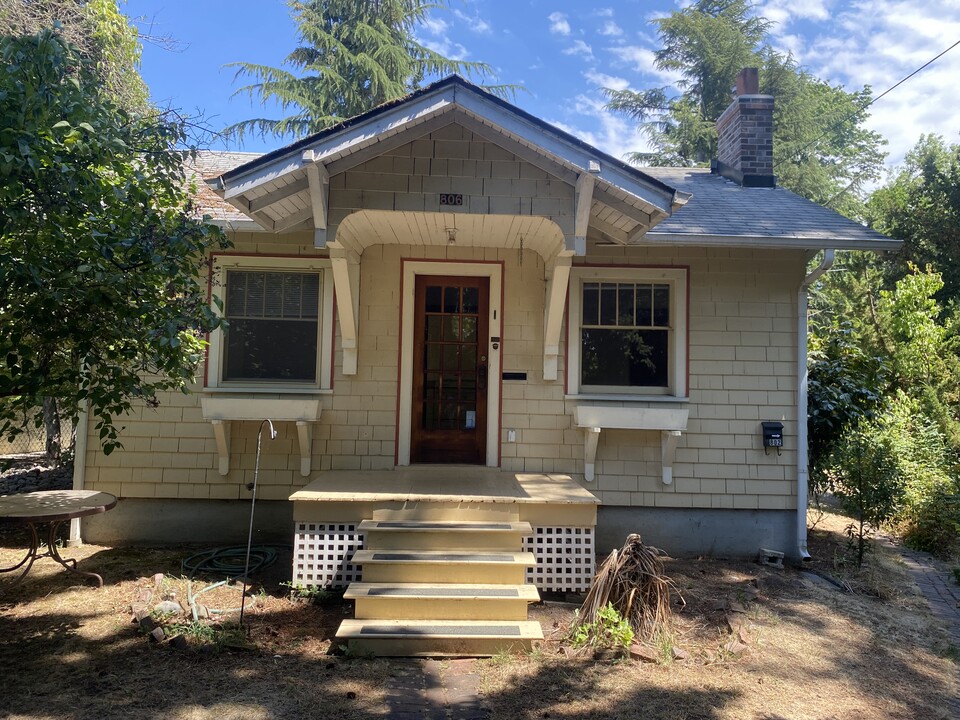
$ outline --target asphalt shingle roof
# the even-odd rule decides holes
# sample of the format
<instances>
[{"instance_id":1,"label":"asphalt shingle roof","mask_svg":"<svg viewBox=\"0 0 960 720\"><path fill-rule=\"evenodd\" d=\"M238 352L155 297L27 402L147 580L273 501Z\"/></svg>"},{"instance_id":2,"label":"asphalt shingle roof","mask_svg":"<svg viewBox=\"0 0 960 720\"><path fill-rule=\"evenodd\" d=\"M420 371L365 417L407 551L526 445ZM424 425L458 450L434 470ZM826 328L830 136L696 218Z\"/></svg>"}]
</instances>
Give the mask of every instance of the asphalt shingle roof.
<instances>
[{"instance_id":1,"label":"asphalt shingle roof","mask_svg":"<svg viewBox=\"0 0 960 720\"><path fill-rule=\"evenodd\" d=\"M196 158L186 158L185 165L187 182L195 184L194 200L198 211L198 216L209 215L217 223L223 224L251 222L250 218L222 199L203 181L217 177L238 166L249 162L259 157L260 153L229 151L208 151L198 151Z\"/></svg>"},{"instance_id":2,"label":"asphalt shingle roof","mask_svg":"<svg viewBox=\"0 0 960 720\"><path fill-rule=\"evenodd\" d=\"M645 172L678 189L692 194L690 201L646 234L653 239L669 235L692 239L697 236L734 238L811 240L810 247L828 247L843 248L888 243L893 250L900 244L880 233L782 188L745 188L704 168L648 167Z\"/></svg>"}]
</instances>

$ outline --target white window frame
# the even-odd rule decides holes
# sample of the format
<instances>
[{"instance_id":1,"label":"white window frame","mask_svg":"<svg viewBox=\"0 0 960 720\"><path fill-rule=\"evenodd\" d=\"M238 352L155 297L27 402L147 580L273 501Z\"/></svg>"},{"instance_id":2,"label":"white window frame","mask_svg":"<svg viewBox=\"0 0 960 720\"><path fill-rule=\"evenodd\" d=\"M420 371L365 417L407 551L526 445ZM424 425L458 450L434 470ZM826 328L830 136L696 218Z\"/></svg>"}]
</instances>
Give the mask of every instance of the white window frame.
<instances>
[{"instance_id":1,"label":"white window frame","mask_svg":"<svg viewBox=\"0 0 960 720\"><path fill-rule=\"evenodd\" d=\"M223 330L219 327L210 334L207 360L206 389L215 389L219 392L235 391L240 392L262 391L271 393L325 391L332 390L331 379L333 332L333 300L334 286L330 261L325 258L281 256L257 256L218 254L212 257L211 297L218 297L225 305L226 297L226 275L229 270L277 272L289 271L304 272L312 271L320 273L316 382L293 382L278 380L222 380L224 344ZM217 315L223 318L223 310L212 302L211 306Z\"/></svg>"},{"instance_id":2,"label":"white window frame","mask_svg":"<svg viewBox=\"0 0 960 720\"><path fill-rule=\"evenodd\" d=\"M568 301L567 352L567 394L585 398L635 400L686 400L688 396L687 360L688 354L688 269L683 267L574 266L571 271ZM581 388L581 342L582 296L584 282L605 282L666 284L670 286L671 313L669 350L668 387L663 389L651 388L631 388L615 386Z\"/></svg>"}]
</instances>

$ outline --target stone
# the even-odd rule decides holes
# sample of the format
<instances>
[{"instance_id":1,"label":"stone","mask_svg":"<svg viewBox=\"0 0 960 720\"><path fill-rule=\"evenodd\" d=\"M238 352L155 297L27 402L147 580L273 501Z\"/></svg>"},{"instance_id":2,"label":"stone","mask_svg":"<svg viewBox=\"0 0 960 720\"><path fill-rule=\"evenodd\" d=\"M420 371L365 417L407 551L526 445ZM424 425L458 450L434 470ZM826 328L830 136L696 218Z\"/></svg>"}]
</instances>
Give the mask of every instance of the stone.
<instances>
[{"instance_id":1,"label":"stone","mask_svg":"<svg viewBox=\"0 0 960 720\"><path fill-rule=\"evenodd\" d=\"M171 600L165 600L159 603L154 607L154 611L161 614L170 615L179 615L182 613L182 609L179 603Z\"/></svg>"},{"instance_id":2,"label":"stone","mask_svg":"<svg viewBox=\"0 0 960 720\"><path fill-rule=\"evenodd\" d=\"M632 644L629 651L631 658L642 662L655 663L659 661L659 655L655 650L638 644Z\"/></svg>"},{"instance_id":3,"label":"stone","mask_svg":"<svg viewBox=\"0 0 960 720\"><path fill-rule=\"evenodd\" d=\"M687 660L690 656L688 651L682 649L675 646L672 649L673 659L679 661Z\"/></svg>"},{"instance_id":4,"label":"stone","mask_svg":"<svg viewBox=\"0 0 960 720\"><path fill-rule=\"evenodd\" d=\"M736 656L742 655L742 653L748 649L746 645L736 640L731 640L722 647L725 651Z\"/></svg>"},{"instance_id":5,"label":"stone","mask_svg":"<svg viewBox=\"0 0 960 720\"><path fill-rule=\"evenodd\" d=\"M736 613L746 613L747 611L746 607L742 604L738 602L732 601L729 604L729 611Z\"/></svg>"},{"instance_id":6,"label":"stone","mask_svg":"<svg viewBox=\"0 0 960 720\"><path fill-rule=\"evenodd\" d=\"M149 633L153 640L159 643L163 641L165 637L165 633L161 627L156 627Z\"/></svg>"},{"instance_id":7,"label":"stone","mask_svg":"<svg viewBox=\"0 0 960 720\"><path fill-rule=\"evenodd\" d=\"M156 628L156 624L151 616L148 614L139 619L138 622L141 630L146 633L150 633Z\"/></svg>"},{"instance_id":8,"label":"stone","mask_svg":"<svg viewBox=\"0 0 960 720\"><path fill-rule=\"evenodd\" d=\"M169 644L175 649L179 651L185 651L188 647L188 643L184 635L177 635L169 640Z\"/></svg>"}]
</instances>

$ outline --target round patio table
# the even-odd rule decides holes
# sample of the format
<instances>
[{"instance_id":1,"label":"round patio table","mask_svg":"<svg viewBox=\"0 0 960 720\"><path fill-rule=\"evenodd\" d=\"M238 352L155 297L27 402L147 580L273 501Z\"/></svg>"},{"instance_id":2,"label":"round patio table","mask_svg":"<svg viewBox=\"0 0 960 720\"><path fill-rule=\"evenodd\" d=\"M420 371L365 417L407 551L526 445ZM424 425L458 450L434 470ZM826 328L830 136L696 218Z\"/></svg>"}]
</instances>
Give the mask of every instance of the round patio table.
<instances>
[{"instance_id":1,"label":"round patio table","mask_svg":"<svg viewBox=\"0 0 960 720\"><path fill-rule=\"evenodd\" d=\"M37 559L48 556L72 573L95 579L100 587L104 586L102 577L95 573L77 570L77 560L61 558L57 545L57 532L62 523L72 519L105 512L113 508L117 503L116 497L109 493L87 490L50 490L0 497L0 525L24 525L29 529L30 547L22 560L15 565L0 569L0 573L14 572L23 568L18 576L8 588L14 587L24 579ZM40 541L44 527L46 536L45 550Z\"/></svg>"}]
</instances>

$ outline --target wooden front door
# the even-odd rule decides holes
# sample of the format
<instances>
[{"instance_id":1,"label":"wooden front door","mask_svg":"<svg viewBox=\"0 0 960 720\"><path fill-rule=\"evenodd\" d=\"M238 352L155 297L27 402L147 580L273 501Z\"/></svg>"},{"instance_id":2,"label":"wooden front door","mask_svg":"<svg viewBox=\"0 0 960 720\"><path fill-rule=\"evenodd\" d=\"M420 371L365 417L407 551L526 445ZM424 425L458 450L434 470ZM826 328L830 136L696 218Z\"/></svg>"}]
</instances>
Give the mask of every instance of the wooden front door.
<instances>
[{"instance_id":1,"label":"wooden front door","mask_svg":"<svg viewBox=\"0 0 960 720\"><path fill-rule=\"evenodd\" d=\"M457 463L484 464L486 459L489 277L417 276L415 285L412 413L411 434L411 461L415 463Z\"/></svg>"}]
</instances>

